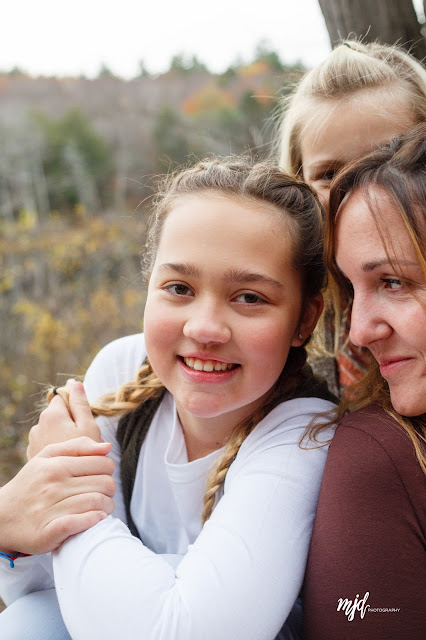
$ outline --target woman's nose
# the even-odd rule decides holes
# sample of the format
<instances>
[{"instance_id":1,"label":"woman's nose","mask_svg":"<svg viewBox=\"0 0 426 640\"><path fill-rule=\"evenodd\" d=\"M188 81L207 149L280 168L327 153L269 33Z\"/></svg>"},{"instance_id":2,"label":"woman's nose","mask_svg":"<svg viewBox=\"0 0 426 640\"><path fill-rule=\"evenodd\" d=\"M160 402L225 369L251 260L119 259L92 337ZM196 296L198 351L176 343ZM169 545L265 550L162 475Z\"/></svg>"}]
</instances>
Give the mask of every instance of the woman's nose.
<instances>
[{"instance_id":1,"label":"woman's nose","mask_svg":"<svg viewBox=\"0 0 426 640\"><path fill-rule=\"evenodd\" d=\"M355 293L351 313L349 338L353 344L360 347L367 347L373 342L388 337L392 330L385 317L380 302L372 300L367 296Z\"/></svg>"},{"instance_id":2,"label":"woman's nose","mask_svg":"<svg viewBox=\"0 0 426 640\"><path fill-rule=\"evenodd\" d=\"M231 337L231 328L226 318L226 312L221 306L209 300L200 300L192 305L189 311L190 315L184 325L183 333L187 337L195 341L203 344L212 343L227 343Z\"/></svg>"}]
</instances>

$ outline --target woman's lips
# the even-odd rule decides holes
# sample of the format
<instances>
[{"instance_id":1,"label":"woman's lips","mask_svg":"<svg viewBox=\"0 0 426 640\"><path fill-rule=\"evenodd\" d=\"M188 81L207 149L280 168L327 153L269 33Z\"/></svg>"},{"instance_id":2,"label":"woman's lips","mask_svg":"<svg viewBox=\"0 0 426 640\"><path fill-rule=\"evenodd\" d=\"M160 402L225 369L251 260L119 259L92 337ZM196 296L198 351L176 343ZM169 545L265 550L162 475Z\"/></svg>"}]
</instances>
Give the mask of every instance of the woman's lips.
<instances>
[{"instance_id":1,"label":"woman's lips","mask_svg":"<svg viewBox=\"0 0 426 640\"><path fill-rule=\"evenodd\" d=\"M379 359L380 371L383 377L386 377L398 371L414 359L410 357L398 356L394 358Z\"/></svg>"}]
</instances>

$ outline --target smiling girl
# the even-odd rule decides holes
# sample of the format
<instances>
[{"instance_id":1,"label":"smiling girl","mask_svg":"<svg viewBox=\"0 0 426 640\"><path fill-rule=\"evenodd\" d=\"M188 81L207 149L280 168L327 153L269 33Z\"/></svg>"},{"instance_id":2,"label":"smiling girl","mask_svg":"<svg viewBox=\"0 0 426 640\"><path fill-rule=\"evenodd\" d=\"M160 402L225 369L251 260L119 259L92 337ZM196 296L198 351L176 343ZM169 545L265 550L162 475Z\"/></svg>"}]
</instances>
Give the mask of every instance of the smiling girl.
<instances>
[{"instance_id":1,"label":"smiling girl","mask_svg":"<svg viewBox=\"0 0 426 640\"><path fill-rule=\"evenodd\" d=\"M66 540L53 555L54 580L63 618L72 638L96 640L131 638L272 640L288 618L280 638L299 638L300 610L293 607L301 588L319 488L327 448L298 444L313 416L332 407L327 389L315 379L306 363L305 348L322 308L321 290L325 274L322 258L322 221L320 207L310 188L293 180L274 167L242 161L205 161L165 181L155 202L145 257L145 269L149 281L143 335L125 337L105 347L92 363L85 380L86 391L104 439L111 442L117 488L114 513L86 531ZM2 596L11 606L0 617L0 624L36 627L39 608L30 598L49 599L47 619L55 639L68 637L51 591L21 597L46 586L35 558L18 558L13 569L5 561L1 569ZM93 436L94 423L80 383L69 383L71 418L61 398L55 397L30 435L30 464L50 448L44 446L86 433ZM2 540L13 549L13 526L4 527ZM27 542L21 537L19 551L32 553L30 523ZM16 490L16 510L26 487ZM25 638L40 638L33 630Z\"/></svg>"}]
</instances>

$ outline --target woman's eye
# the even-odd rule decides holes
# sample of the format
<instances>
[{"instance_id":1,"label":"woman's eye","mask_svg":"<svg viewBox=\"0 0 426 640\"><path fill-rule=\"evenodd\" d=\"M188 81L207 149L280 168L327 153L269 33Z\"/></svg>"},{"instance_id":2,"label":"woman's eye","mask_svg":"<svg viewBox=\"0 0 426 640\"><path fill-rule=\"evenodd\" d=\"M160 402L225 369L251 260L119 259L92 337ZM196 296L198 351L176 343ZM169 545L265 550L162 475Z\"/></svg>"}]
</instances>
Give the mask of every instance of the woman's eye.
<instances>
[{"instance_id":1,"label":"woman's eye","mask_svg":"<svg viewBox=\"0 0 426 640\"><path fill-rule=\"evenodd\" d=\"M192 295L192 292L190 288L186 285L182 284L172 284L165 287L164 286L165 290L166 290L173 294L173 295L180 296Z\"/></svg>"},{"instance_id":2,"label":"woman's eye","mask_svg":"<svg viewBox=\"0 0 426 640\"><path fill-rule=\"evenodd\" d=\"M385 288L387 289L394 290L399 290L402 286L402 281L396 278L381 278L381 281L385 284Z\"/></svg>"},{"instance_id":3,"label":"woman's eye","mask_svg":"<svg viewBox=\"0 0 426 640\"><path fill-rule=\"evenodd\" d=\"M238 302L240 302L246 304L255 304L264 303L265 301L258 295L254 293L244 293L239 295L234 299Z\"/></svg>"}]
</instances>

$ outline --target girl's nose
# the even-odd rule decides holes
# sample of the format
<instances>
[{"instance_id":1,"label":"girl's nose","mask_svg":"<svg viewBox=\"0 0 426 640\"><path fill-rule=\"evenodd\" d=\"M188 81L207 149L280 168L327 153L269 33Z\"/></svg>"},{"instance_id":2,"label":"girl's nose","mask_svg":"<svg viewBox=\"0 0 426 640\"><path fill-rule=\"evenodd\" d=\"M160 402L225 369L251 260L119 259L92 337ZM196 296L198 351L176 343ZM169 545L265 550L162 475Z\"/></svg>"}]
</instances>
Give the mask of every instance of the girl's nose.
<instances>
[{"instance_id":1,"label":"girl's nose","mask_svg":"<svg viewBox=\"0 0 426 640\"><path fill-rule=\"evenodd\" d=\"M357 295L355 292L351 314L349 338L353 344L360 347L369 347L370 344L378 340L388 337L392 331L391 327L386 320L384 313L377 301L369 300L367 296Z\"/></svg>"},{"instance_id":2,"label":"girl's nose","mask_svg":"<svg viewBox=\"0 0 426 640\"><path fill-rule=\"evenodd\" d=\"M183 333L187 337L195 341L203 344L212 343L225 343L229 341L231 337L231 329L225 317L225 313L216 305L208 301L199 301L198 304L191 305L190 315L184 325Z\"/></svg>"}]
</instances>

